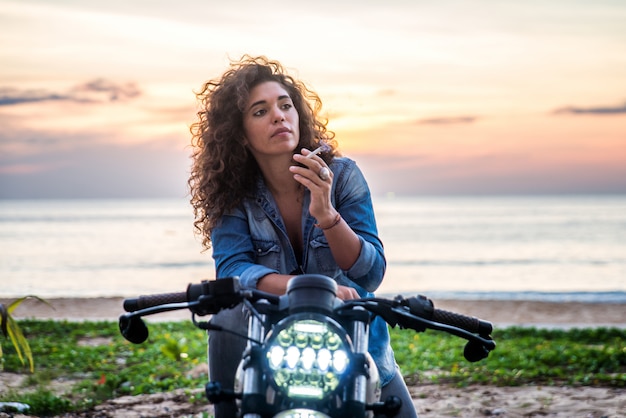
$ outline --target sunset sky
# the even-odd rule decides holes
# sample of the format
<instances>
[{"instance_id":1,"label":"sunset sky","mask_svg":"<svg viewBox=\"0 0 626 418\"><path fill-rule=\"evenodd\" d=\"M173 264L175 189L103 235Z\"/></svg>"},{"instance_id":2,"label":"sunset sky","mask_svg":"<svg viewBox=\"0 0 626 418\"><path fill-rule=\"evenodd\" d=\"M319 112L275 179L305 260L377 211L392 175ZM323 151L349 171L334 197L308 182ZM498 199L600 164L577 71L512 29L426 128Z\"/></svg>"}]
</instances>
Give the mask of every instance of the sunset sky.
<instances>
[{"instance_id":1,"label":"sunset sky","mask_svg":"<svg viewBox=\"0 0 626 418\"><path fill-rule=\"evenodd\" d=\"M0 13L0 198L161 197L185 197L189 163L189 129L196 113L195 91L207 80L217 77L228 67L229 58L239 58L242 54L263 55L281 62L320 94L343 153L358 161L375 194L626 193L626 4L623 0L435 1L398 0L318 1L106 0L1 0Z\"/></svg>"}]
</instances>

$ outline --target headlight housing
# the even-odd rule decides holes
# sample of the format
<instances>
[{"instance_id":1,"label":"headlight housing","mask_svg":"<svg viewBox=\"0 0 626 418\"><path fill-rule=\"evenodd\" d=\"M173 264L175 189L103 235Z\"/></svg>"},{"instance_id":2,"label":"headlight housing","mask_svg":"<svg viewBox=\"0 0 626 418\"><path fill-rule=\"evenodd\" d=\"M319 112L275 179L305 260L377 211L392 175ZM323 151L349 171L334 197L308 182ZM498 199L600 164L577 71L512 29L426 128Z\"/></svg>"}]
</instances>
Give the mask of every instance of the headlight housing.
<instances>
[{"instance_id":1,"label":"headlight housing","mask_svg":"<svg viewBox=\"0 0 626 418\"><path fill-rule=\"evenodd\" d=\"M305 409L300 408L298 409L292 409L280 412L273 417L275 418L331 418L326 414L315 410Z\"/></svg>"},{"instance_id":2,"label":"headlight housing","mask_svg":"<svg viewBox=\"0 0 626 418\"><path fill-rule=\"evenodd\" d=\"M314 399L321 399L336 391L348 374L351 361L351 344L346 333L335 321L328 317L320 314L304 314L293 315L278 323L266 340L264 356L265 367L273 387L286 396Z\"/></svg>"}]
</instances>

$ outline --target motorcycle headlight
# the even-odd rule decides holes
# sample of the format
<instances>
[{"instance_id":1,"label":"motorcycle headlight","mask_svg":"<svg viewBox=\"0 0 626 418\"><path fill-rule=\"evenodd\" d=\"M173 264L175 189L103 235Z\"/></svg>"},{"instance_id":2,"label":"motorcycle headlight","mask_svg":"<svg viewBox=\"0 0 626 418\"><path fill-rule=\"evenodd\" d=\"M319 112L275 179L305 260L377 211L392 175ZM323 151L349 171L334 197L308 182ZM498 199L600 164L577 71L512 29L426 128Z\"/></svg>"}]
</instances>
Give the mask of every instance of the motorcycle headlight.
<instances>
[{"instance_id":1,"label":"motorcycle headlight","mask_svg":"<svg viewBox=\"0 0 626 418\"><path fill-rule=\"evenodd\" d=\"M268 337L265 346L265 360L274 388L288 396L304 397L308 398L321 399L336 390L339 386L344 376L348 374L350 361L350 343L344 330L333 320L323 315L307 314L302 314L286 318L283 322L279 323Z\"/></svg>"},{"instance_id":2,"label":"motorcycle headlight","mask_svg":"<svg viewBox=\"0 0 626 418\"><path fill-rule=\"evenodd\" d=\"M289 409L291 410L282 411L275 415L274 418L331 418L326 414L318 411L306 409Z\"/></svg>"}]
</instances>

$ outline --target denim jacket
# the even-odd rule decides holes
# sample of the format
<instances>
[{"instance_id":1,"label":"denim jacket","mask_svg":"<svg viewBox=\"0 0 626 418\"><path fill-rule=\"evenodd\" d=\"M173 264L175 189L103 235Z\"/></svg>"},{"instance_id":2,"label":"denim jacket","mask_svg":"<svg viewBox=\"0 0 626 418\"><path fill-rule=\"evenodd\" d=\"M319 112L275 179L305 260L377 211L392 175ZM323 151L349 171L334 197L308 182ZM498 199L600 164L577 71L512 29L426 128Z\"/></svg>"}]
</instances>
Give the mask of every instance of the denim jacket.
<instances>
[{"instance_id":1,"label":"denim jacket","mask_svg":"<svg viewBox=\"0 0 626 418\"><path fill-rule=\"evenodd\" d=\"M258 183L255 197L244 199L239 207L225 215L211 234L217 278L238 276L243 288L256 288L259 279L270 273L287 274L309 273L322 274L332 278L339 284L355 288L361 297L371 297L382 281L386 266L382 242L379 238L369 189L363 174L353 160L344 157L335 159L329 164L334 176L331 194L332 204L359 237L361 244L361 254L349 270L341 270L335 262L322 229L314 227L315 219L308 211L311 194L306 189L303 199L302 221L304 241L302 259L298 260L289 240L285 226L272 196L261 178ZM387 325L380 317L376 317L370 327L369 351L378 367L383 387L394 377L396 368L394 356L390 344Z\"/></svg>"}]
</instances>

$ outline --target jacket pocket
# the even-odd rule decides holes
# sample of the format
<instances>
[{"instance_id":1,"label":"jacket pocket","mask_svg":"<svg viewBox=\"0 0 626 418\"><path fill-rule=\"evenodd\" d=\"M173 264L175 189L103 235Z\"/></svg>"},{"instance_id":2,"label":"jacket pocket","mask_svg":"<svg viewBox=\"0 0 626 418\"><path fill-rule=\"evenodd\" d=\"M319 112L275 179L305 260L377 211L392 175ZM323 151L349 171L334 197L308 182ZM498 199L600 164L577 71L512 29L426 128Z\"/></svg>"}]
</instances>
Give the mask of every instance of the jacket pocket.
<instances>
[{"instance_id":1,"label":"jacket pocket","mask_svg":"<svg viewBox=\"0 0 626 418\"><path fill-rule=\"evenodd\" d=\"M255 263L258 264L263 265L271 269L280 270L281 260L281 248L278 242L268 240L252 240L255 254Z\"/></svg>"},{"instance_id":2,"label":"jacket pocket","mask_svg":"<svg viewBox=\"0 0 626 418\"><path fill-rule=\"evenodd\" d=\"M316 273L323 274L332 278L334 278L341 272L335 261L327 241L323 235L310 241L310 250L313 264L315 262Z\"/></svg>"}]
</instances>

